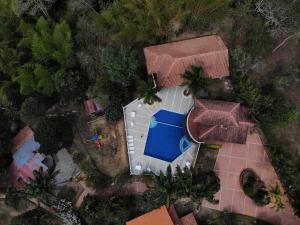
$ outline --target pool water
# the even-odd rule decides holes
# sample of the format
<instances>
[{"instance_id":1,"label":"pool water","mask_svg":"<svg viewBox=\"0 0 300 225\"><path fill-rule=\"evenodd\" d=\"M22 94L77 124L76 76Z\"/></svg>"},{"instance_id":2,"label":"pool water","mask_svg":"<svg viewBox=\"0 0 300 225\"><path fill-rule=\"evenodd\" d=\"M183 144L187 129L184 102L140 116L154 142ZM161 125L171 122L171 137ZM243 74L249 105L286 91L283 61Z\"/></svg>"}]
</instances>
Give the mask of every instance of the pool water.
<instances>
[{"instance_id":1,"label":"pool water","mask_svg":"<svg viewBox=\"0 0 300 225\"><path fill-rule=\"evenodd\" d=\"M171 162L175 160L179 156L191 147L191 143L184 134L184 125L185 115L165 110L159 110L151 119L145 149L144 154L164 161Z\"/></svg>"}]
</instances>

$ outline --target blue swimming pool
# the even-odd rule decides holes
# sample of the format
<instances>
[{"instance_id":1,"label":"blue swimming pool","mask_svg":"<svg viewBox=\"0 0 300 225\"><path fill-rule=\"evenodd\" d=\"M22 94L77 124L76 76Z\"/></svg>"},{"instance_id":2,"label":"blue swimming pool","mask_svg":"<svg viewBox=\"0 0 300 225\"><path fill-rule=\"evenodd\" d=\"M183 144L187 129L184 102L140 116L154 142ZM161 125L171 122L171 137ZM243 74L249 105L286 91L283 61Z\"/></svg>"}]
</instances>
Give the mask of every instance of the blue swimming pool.
<instances>
[{"instance_id":1,"label":"blue swimming pool","mask_svg":"<svg viewBox=\"0 0 300 225\"><path fill-rule=\"evenodd\" d=\"M144 154L162 160L169 162L173 161L184 152L191 147L191 143L184 134L183 125L184 125L185 115L165 110L159 110L151 119L145 149Z\"/></svg>"}]
</instances>

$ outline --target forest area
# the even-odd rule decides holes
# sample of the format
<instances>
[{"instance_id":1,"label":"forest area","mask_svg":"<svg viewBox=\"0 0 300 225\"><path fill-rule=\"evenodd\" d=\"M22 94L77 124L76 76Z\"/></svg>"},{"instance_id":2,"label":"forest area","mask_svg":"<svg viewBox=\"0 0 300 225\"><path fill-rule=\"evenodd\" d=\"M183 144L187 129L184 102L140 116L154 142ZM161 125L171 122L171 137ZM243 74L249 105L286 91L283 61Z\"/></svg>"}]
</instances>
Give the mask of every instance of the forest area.
<instances>
[{"instance_id":1,"label":"forest area","mask_svg":"<svg viewBox=\"0 0 300 225\"><path fill-rule=\"evenodd\" d=\"M284 186L297 215L300 216L300 143L299 137L300 127L299 113L300 109L299 89L300 82L300 0L294 0L62 0L0 0L0 176L5 177L8 173L8 167L12 161L11 148L11 140L21 128L28 124L34 131L36 140L41 144L41 153L54 154L62 148L68 148L72 145L74 125L78 116L72 113L62 116L49 116L56 107L70 112L82 106L82 101L95 97L105 108L107 121L114 123L122 119L123 114L122 107L137 97L149 96L149 82L142 47L181 39L218 33L224 40L229 50L230 60L230 70L235 96L223 96L224 100L237 100L249 108L253 117L266 137L268 150L273 164ZM137 215L160 205L164 201L152 193L148 196L119 199L94 199L89 197L76 214L75 224L98 224L102 219L104 225L121 224ZM15 225L40 224L51 225L62 224L58 218L41 209L36 209L15 217L10 224ZM278 52L283 51L291 41L293 58L289 58L290 50L283 53L287 60L279 59L274 66L267 63ZM0 192L4 194L8 189L8 184L0 179ZM135 201L132 211L127 210L129 201ZM289 135L284 136L285 132L294 132Z\"/></svg>"}]
</instances>

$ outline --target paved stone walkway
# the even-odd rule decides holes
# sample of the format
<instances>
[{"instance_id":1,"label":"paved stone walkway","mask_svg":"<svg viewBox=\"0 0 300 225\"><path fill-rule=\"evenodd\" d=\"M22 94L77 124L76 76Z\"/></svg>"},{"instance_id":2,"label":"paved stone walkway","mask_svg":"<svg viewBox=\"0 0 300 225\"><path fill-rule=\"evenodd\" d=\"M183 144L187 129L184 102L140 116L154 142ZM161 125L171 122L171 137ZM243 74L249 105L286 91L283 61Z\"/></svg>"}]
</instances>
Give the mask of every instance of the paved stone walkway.
<instances>
[{"instance_id":1,"label":"paved stone walkway","mask_svg":"<svg viewBox=\"0 0 300 225\"><path fill-rule=\"evenodd\" d=\"M246 168L250 168L256 172L259 177L263 180L268 188L277 184L279 185L284 194L283 188L277 175L270 161L259 135L256 133L248 136L246 145L227 143L223 143L221 148L218 154L214 169L220 179L221 187L220 191L214 197L219 200L219 204L214 205L205 200L202 201L202 206L209 208L223 211L224 210L254 217L270 222L276 225L300 225L300 219L294 215L293 210L286 196L282 197L283 201L285 205L285 209L278 212L272 207L272 204L262 207L257 207L251 199L245 195L240 185L239 180L240 173Z\"/></svg>"}]
</instances>

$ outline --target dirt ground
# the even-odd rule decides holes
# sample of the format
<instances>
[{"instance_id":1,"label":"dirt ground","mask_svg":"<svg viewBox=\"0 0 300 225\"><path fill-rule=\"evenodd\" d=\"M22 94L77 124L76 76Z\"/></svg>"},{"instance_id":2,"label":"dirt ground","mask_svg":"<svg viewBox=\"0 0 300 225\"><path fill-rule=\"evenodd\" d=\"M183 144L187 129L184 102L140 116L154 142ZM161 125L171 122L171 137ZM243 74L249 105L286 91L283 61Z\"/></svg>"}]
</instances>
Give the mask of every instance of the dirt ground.
<instances>
[{"instance_id":1,"label":"dirt ground","mask_svg":"<svg viewBox=\"0 0 300 225\"><path fill-rule=\"evenodd\" d=\"M78 124L78 130L81 136L81 142L85 149L89 155L94 161L98 169L105 174L109 176L114 177L127 170L128 168L128 161L126 148L124 122L121 120L115 124L108 124L104 117L98 117L97 119L89 120L86 116L82 116ZM90 140L93 135L98 132L102 137L101 142L101 146L98 148L95 143Z\"/></svg>"}]
</instances>

